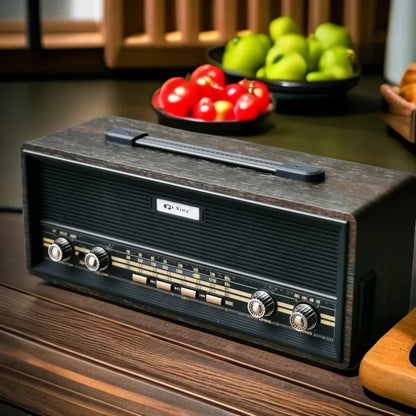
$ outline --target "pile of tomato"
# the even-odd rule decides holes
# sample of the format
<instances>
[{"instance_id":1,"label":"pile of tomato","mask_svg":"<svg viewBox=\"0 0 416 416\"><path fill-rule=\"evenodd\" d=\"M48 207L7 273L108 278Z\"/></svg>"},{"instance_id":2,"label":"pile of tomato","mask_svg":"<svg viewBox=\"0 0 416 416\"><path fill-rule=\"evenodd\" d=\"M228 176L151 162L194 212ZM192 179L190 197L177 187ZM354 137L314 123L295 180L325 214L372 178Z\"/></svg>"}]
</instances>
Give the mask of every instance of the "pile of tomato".
<instances>
[{"instance_id":1,"label":"pile of tomato","mask_svg":"<svg viewBox=\"0 0 416 416\"><path fill-rule=\"evenodd\" d=\"M260 81L244 79L236 83L226 84L224 71L220 68L206 63L196 68L187 79L180 77L169 78L154 95L151 102L155 108L164 110L167 114L178 117L187 117L205 121L235 121L252 120L268 110L271 102L271 97L267 86Z\"/></svg>"}]
</instances>

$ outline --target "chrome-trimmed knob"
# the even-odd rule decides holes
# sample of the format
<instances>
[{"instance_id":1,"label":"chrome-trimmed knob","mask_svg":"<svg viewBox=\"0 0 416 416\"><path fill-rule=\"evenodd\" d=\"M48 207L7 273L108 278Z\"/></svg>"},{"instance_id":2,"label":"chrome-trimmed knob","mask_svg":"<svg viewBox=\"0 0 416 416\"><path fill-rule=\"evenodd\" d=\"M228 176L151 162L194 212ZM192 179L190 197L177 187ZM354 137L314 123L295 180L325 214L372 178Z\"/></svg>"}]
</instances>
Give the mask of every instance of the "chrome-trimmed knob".
<instances>
[{"instance_id":1,"label":"chrome-trimmed knob","mask_svg":"<svg viewBox=\"0 0 416 416\"><path fill-rule=\"evenodd\" d=\"M55 239L53 243L48 247L48 255L51 260L55 262L67 261L72 257L73 251L72 247L69 241L66 238L60 237Z\"/></svg>"},{"instance_id":2,"label":"chrome-trimmed knob","mask_svg":"<svg viewBox=\"0 0 416 416\"><path fill-rule=\"evenodd\" d=\"M258 319L269 316L275 311L275 301L269 293L265 291L256 291L252 296L250 300L247 305L247 308L250 315L255 318Z\"/></svg>"},{"instance_id":3,"label":"chrome-trimmed knob","mask_svg":"<svg viewBox=\"0 0 416 416\"><path fill-rule=\"evenodd\" d=\"M110 264L110 257L106 250L101 247L94 247L85 257L85 265L89 271L102 271L108 268Z\"/></svg>"},{"instance_id":4,"label":"chrome-trimmed knob","mask_svg":"<svg viewBox=\"0 0 416 416\"><path fill-rule=\"evenodd\" d=\"M289 318L289 322L292 328L299 332L303 332L311 330L315 328L318 323L319 316L317 311L308 303L298 303L294 308L292 313Z\"/></svg>"}]
</instances>

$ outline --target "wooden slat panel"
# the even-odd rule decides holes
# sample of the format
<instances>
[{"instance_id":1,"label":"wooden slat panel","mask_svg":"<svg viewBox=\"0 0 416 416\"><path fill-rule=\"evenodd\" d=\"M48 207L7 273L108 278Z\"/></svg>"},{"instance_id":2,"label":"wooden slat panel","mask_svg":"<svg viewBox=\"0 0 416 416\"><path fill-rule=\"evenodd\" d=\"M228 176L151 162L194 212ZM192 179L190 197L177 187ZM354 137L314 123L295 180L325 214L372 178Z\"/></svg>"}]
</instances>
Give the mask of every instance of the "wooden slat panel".
<instances>
[{"instance_id":1,"label":"wooden slat panel","mask_svg":"<svg viewBox=\"0 0 416 416\"><path fill-rule=\"evenodd\" d=\"M105 0L104 15L104 19L105 23L104 27L105 37L105 44L104 55L106 64L110 67L116 66L118 62L118 58L124 37L123 22L123 17L124 9L122 1Z\"/></svg>"},{"instance_id":2,"label":"wooden slat panel","mask_svg":"<svg viewBox=\"0 0 416 416\"><path fill-rule=\"evenodd\" d=\"M154 43L161 43L165 41L165 0L145 0L144 7L144 22L145 32L147 36L149 42Z\"/></svg>"},{"instance_id":3,"label":"wooden slat panel","mask_svg":"<svg viewBox=\"0 0 416 416\"><path fill-rule=\"evenodd\" d=\"M281 14L284 15L288 15L294 18L302 29L304 26L304 4L303 0L281 0Z\"/></svg>"},{"instance_id":4,"label":"wooden slat panel","mask_svg":"<svg viewBox=\"0 0 416 416\"><path fill-rule=\"evenodd\" d=\"M308 33L313 33L318 25L323 22L330 21L330 10L331 4L330 0L309 0L308 5L309 3L308 16Z\"/></svg>"},{"instance_id":5,"label":"wooden slat panel","mask_svg":"<svg viewBox=\"0 0 416 416\"><path fill-rule=\"evenodd\" d=\"M247 19L248 29L254 32L264 33L269 34L269 24L271 20L270 9L270 0L248 0L248 4Z\"/></svg>"},{"instance_id":6,"label":"wooden slat panel","mask_svg":"<svg viewBox=\"0 0 416 416\"><path fill-rule=\"evenodd\" d=\"M152 6L152 11L148 11L150 17L147 30L155 40L147 43L140 34L129 33L127 38L120 43L120 28L124 23L119 13L129 16L129 1L106 0L105 25L109 27L105 54L107 66L115 67L141 67L178 66L178 62L183 62L183 66L205 63L205 48L225 41L233 37L241 27L241 21L246 22L244 29L267 33L269 23L279 7L278 15L290 15L297 21L306 34L312 33L319 23L332 20L336 14L337 23L342 23L349 27L362 64L371 63L381 59L380 51L382 46L379 33L377 36L375 24L377 4L375 0L370 0L364 3L358 0L344 1L342 10L335 9L336 5L329 0L281 0L277 6L269 0L247 0L247 3L239 3L235 0L211 0L214 31L201 32L199 13L200 0L176 0L177 30L163 35L163 23L158 21L159 16L163 21L163 12L159 15L157 10L158 6ZM165 37L179 56L164 50L145 51L143 56L141 51L149 46L158 46ZM159 4L159 0L149 0L148 7L152 4ZM186 50L190 47L198 47L200 51ZM239 8L239 14L236 10L241 5L245 6Z\"/></svg>"},{"instance_id":7,"label":"wooden slat panel","mask_svg":"<svg viewBox=\"0 0 416 416\"><path fill-rule=\"evenodd\" d=\"M180 34L180 41L184 43L191 44L198 42L199 29L199 6L200 8L199 0L176 0L177 4L177 22L178 30Z\"/></svg>"},{"instance_id":8,"label":"wooden slat panel","mask_svg":"<svg viewBox=\"0 0 416 416\"><path fill-rule=\"evenodd\" d=\"M103 31L106 35L104 43L100 34L101 29L94 29L94 35L87 36L82 29L86 22L77 22L80 26L75 36L43 36L44 48L100 48L104 44L104 53L106 65L110 67L165 67L192 66L204 63L206 48L226 41L234 36L239 28L237 22L238 14L240 22L246 22L246 30L268 33L268 24L276 14L286 14L294 17L306 34L312 33L319 23L333 19L349 27L362 64L382 64L387 20L388 0L369 0L365 2L358 0L343 1L343 9L334 9L340 6L329 0L282 0L276 3L269 0L247 0L243 3L236 0L213 0L209 3L199 3L200 0L177 0L177 8L172 0L105 0L104 18L102 23ZM22 28L24 22L18 22L19 32L15 34L16 21L11 23L13 33L9 32L10 23L2 22L0 41L0 49L27 48L27 43ZM203 11L213 15L213 31L201 32L199 10L200 6L211 10ZM151 46L157 48L167 40L172 44L172 51L160 50L145 50L142 58L142 50ZM52 31L66 31L66 25L53 25ZM47 21L43 22L43 33L48 30ZM187 48L196 46L200 49L196 51ZM173 28L176 13L177 28Z\"/></svg>"},{"instance_id":9,"label":"wooden slat panel","mask_svg":"<svg viewBox=\"0 0 416 416\"><path fill-rule=\"evenodd\" d=\"M344 11L343 24L349 28L353 42L356 46L361 63L371 62L375 52L374 48L375 36L375 26L376 4L376 0L369 0L364 3L359 0L350 0L344 2Z\"/></svg>"},{"instance_id":10,"label":"wooden slat panel","mask_svg":"<svg viewBox=\"0 0 416 416\"><path fill-rule=\"evenodd\" d=\"M213 6L214 8L214 26L218 33L218 39L225 42L226 40L230 39L236 35L237 31L237 0L214 0Z\"/></svg>"}]
</instances>

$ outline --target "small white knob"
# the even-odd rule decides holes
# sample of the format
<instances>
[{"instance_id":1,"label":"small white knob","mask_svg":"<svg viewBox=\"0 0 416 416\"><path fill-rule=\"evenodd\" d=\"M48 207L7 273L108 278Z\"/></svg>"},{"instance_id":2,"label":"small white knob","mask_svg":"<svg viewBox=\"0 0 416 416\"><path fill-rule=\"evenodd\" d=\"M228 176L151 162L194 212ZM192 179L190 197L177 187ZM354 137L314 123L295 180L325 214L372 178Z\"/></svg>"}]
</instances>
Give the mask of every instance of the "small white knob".
<instances>
[{"instance_id":1,"label":"small white knob","mask_svg":"<svg viewBox=\"0 0 416 416\"><path fill-rule=\"evenodd\" d=\"M318 322L318 314L314 308L310 304L306 303L300 303L295 306L291 315L289 319L290 325L297 331L302 332L314 329Z\"/></svg>"},{"instance_id":2,"label":"small white knob","mask_svg":"<svg viewBox=\"0 0 416 416\"><path fill-rule=\"evenodd\" d=\"M110 257L104 249L100 247L94 247L85 257L85 265L89 271L100 271L104 270L108 268L110 264Z\"/></svg>"},{"instance_id":3,"label":"small white knob","mask_svg":"<svg viewBox=\"0 0 416 416\"><path fill-rule=\"evenodd\" d=\"M55 262L68 261L72 256L73 251L71 245L68 240L62 237L58 237L48 248L48 254L50 259Z\"/></svg>"},{"instance_id":4,"label":"small white knob","mask_svg":"<svg viewBox=\"0 0 416 416\"><path fill-rule=\"evenodd\" d=\"M264 291L256 291L252 296L247 306L249 312L252 317L259 319L269 316L274 312L275 308L275 303L271 295Z\"/></svg>"}]
</instances>

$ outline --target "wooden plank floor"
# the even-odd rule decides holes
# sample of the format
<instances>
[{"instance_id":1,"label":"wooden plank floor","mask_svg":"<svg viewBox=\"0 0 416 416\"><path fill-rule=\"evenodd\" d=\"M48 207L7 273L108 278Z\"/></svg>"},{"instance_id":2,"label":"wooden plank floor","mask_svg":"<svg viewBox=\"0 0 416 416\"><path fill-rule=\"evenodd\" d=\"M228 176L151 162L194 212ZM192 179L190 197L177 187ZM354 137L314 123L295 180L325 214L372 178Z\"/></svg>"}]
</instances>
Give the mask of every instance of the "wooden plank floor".
<instances>
[{"instance_id":1,"label":"wooden plank floor","mask_svg":"<svg viewBox=\"0 0 416 416\"><path fill-rule=\"evenodd\" d=\"M45 284L41 279L26 274L23 256L23 231L21 215L1 213L0 218L0 254L4 260L0 265L0 398L16 404L37 414L114 415L368 415L402 415L411 414L409 410L399 406L393 406L365 395L356 373L343 375L244 344L113 304Z\"/></svg>"}]
</instances>

